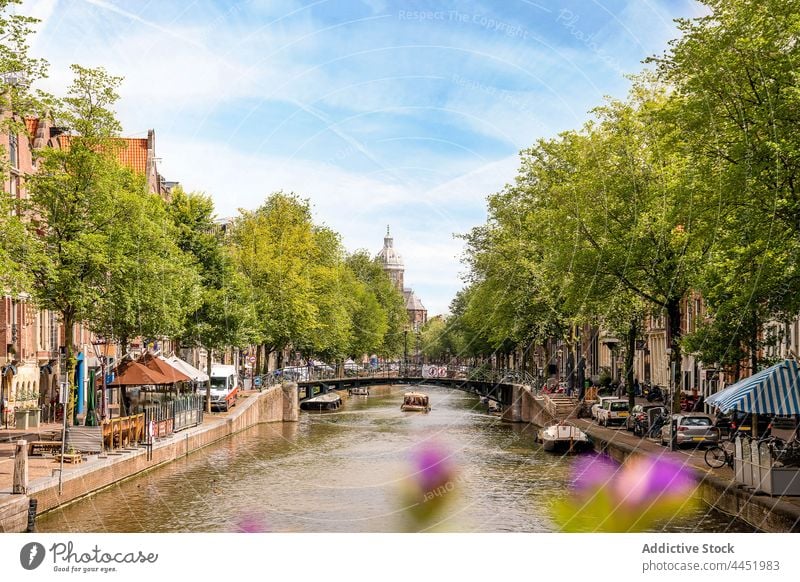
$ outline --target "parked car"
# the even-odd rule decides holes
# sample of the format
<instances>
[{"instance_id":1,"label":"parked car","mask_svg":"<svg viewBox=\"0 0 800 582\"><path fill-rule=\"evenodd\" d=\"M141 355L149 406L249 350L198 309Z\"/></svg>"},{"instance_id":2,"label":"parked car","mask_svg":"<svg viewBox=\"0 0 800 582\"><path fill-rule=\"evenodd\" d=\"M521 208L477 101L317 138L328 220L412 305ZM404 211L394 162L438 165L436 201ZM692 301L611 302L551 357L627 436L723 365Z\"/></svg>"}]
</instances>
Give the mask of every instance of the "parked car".
<instances>
[{"instance_id":1,"label":"parked car","mask_svg":"<svg viewBox=\"0 0 800 582\"><path fill-rule=\"evenodd\" d=\"M666 411L664 406L657 404L637 404L631 409L629 417L625 420L625 426L628 431L632 431L639 436L643 436L646 432L649 425L649 416L647 413L648 410L659 409ZM640 424L639 429L644 429L640 432L637 432L636 427L637 422Z\"/></svg>"},{"instance_id":2,"label":"parked car","mask_svg":"<svg viewBox=\"0 0 800 582\"><path fill-rule=\"evenodd\" d=\"M608 426L614 424L623 424L629 416L629 403L627 399L615 398L604 401L602 407L597 410L597 422L603 426Z\"/></svg>"},{"instance_id":3,"label":"parked car","mask_svg":"<svg viewBox=\"0 0 800 582\"><path fill-rule=\"evenodd\" d=\"M599 396L596 403L591 406L590 412L593 419L597 419L597 412L602 406L605 401L613 399L616 399L616 396L605 395L607 396Z\"/></svg>"},{"instance_id":4,"label":"parked car","mask_svg":"<svg viewBox=\"0 0 800 582\"><path fill-rule=\"evenodd\" d=\"M684 414L672 414L672 429L674 433L675 442L677 446L689 444L697 446L704 445L711 445L719 442L719 432L718 428L714 426L714 421L710 415L699 413L688 413ZM661 434L661 445L668 445L670 438L670 424L668 423L662 427Z\"/></svg>"},{"instance_id":5,"label":"parked car","mask_svg":"<svg viewBox=\"0 0 800 582\"><path fill-rule=\"evenodd\" d=\"M717 414L714 424L719 430L722 436L733 440L737 435L752 436L752 414L739 411L733 411L727 414ZM761 437L768 436L772 419L769 415L757 414L757 436Z\"/></svg>"}]
</instances>

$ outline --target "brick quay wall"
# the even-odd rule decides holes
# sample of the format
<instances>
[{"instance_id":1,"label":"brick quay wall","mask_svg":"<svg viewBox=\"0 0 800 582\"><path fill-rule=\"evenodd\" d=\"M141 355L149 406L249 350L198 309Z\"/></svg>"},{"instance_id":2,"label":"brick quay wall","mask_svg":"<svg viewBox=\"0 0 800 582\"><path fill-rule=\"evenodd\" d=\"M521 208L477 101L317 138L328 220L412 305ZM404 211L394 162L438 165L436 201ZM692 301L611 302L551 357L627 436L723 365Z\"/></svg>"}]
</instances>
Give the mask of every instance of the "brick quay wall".
<instances>
[{"instance_id":1,"label":"brick quay wall","mask_svg":"<svg viewBox=\"0 0 800 582\"><path fill-rule=\"evenodd\" d=\"M277 385L239 400L234 408L224 417L206 418L202 425L173 434L153 444L151 459L144 447L115 454L111 452L104 456L91 456L89 460L65 471L62 486L62 493L59 495L58 472L54 470L52 476L35 480L29 484L28 497L38 500L37 514L74 502L116 483L175 460L258 424L269 422L292 422L300 419L296 385L288 384L284 386ZM17 528L20 522L17 518L16 527L4 531L25 531Z\"/></svg>"}]
</instances>

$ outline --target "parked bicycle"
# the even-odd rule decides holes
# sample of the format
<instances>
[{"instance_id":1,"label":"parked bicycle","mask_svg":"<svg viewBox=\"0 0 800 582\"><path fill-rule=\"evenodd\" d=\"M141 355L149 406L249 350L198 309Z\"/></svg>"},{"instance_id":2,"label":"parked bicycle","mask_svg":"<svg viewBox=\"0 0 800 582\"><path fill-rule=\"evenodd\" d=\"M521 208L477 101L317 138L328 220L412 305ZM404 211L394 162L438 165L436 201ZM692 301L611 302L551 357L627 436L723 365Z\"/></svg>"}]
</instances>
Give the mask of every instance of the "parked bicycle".
<instances>
[{"instance_id":1,"label":"parked bicycle","mask_svg":"<svg viewBox=\"0 0 800 582\"><path fill-rule=\"evenodd\" d=\"M728 450L722 446L718 445L714 445L705 450L704 459L706 464L712 468L720 468L727 465L732 468L733 466L734 456L733 452Z\"/></svg>"}]
</instances>

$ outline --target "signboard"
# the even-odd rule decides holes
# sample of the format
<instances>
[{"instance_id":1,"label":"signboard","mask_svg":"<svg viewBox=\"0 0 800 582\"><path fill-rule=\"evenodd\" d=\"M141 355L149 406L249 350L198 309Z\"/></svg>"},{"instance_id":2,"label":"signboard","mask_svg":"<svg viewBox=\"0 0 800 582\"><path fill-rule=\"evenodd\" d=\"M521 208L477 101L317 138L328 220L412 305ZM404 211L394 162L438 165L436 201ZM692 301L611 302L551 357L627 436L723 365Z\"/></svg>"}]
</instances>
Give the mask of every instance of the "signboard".
<instances>
[{"instance_id":1,"label":"signboard","mask_svg":"<svg viewBox=\"0 0 800 582\"><path fill-rule=\"evenodd\" d=\"M422 366L422 378L447 378L447 366L427 365Z\"/></svg>"},{"instance_id":2,"label":"signboard","mask_svg":"<svg viewBox=\"0 0 800 582\"><path fill-rule=\"evenodd\" d=\"M255 364L256 360L256 358L254 355L250 355L249 357L248 355L247 361L252 364Z\"/></svg>"}]
</instances>

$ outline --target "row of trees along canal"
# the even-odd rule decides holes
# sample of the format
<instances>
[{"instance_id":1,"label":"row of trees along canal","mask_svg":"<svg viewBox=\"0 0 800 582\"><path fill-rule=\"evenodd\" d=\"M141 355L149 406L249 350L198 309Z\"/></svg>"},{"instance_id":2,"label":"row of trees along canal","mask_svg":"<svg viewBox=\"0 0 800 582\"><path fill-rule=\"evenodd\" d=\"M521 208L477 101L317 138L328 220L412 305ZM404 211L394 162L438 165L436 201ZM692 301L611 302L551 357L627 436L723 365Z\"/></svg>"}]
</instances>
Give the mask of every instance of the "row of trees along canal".
<instances>
[{"instance_id":1,"label":"row of trees along canal","mask_svg":"<svg viewBox=\"0 0 800 582\"><path fill-rule=\"evenodd\" d=\"M800 3L781 0L704 0L707 16L678 22L680 35L663 55L649 59L645 71L634 77L626 99L607 99L581 128L538 141L523 153L515 182L489 198L488 221L465 235L470 273L467 286L453 301L447 326L437 321L423 345L428 353L448 352L475 355L525 350L550 338L568 340L575 325L594 324L625 338L627 386L633 387L633 354L645 315L666 316L668 345L678 386L682 351L694 352L704 363L717 362L735 375L763 364L764 347L778 339L765 331L765 322L788 322L800 313L800 196L799 67ZM683 301L693 290L702 294L709 317L690 333L682 335Z\"/></svg>"},{"instance_id":2,"label":"row of trees along canal","mask_svg":"<svg viewBox=\"0 0 800 582\"><path fill-rule=\"evenodd\" d=\"M50 115L55 125L69 135L68 148L44 148L36 152L37 172L26 178L27 199L1 198L0 287L11 293L28 292L39 307L58 313L68 331L81 322L106 339L119 341L124 349L135 337L170 338L180 346L201 346L211 351L233 347L258 346L257 372L267 369L268 354L289 347L306 356L333 360L370 353L392 356L401 354L406 316L403 300L375 260L365 251L346 254L338 234L313 222L309 203L292 194L274 193L255 211L241 211L224 235L214 222L215 210L209 195L174 190L169 202L146 192L145 179L118 163L121 127L113 111L121 79L102 70L73 66L74 81L63 99L30 90L31 83L45 75L47 62L28 57L27 42L35 20L10 13L8 0L0 0L0 72L25 81L2 84L3 132L26 135L25 117ZM66 333L67 378L71 379L76 360L72 334ZM4 177L8 178L8 158L5 154Z\"/></svg>"}]
</instances>

